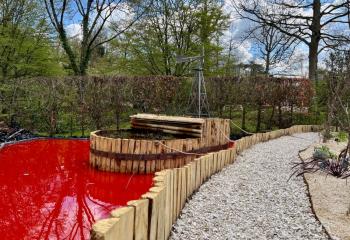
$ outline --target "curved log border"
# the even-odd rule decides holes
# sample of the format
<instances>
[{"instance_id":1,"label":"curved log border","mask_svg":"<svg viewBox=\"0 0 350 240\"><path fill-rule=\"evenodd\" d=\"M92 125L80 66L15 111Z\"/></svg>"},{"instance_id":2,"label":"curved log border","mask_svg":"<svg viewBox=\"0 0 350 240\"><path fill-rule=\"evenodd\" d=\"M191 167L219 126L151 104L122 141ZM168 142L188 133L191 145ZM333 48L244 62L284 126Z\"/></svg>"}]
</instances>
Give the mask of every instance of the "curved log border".
<instances>
[{"instance_id":1,"label":"curved log border","mask_svg":"<svg viewBox=\"0 0 350 240\"><path fill-rule=\"evenodd\" d=\"M138 200L129 201L125 207L119 208L111 212L110 218L97 221L93 226L91 233L91 240L110 240L114 239L133 240L149 239L154 240L163 240L168 239L172 226L176 221L180 214L186 202L197 189L213 174L222 170L226 165L234 163L237 156L240 152L258 143L278 138L282 136L305 132L319 131L323 127L316 125L298 125L286 129L282 129L270 132L256 134L246 137L240 139L235 142L235 147L208 154L204 156L200 157L180 168L170 169L165 170L155 173L154 182L154 186Z\"/></svg>"},{"instance_id":2,"label":"curved log border","mask_svg":"<svg viewBox=\"0 0 350 240\"><path fill-rule=\"evenodd\" d=\"M333 239L331 235L322 223L316 213L313 202L310 191L310 187L308 182L305 176L305 172L303 175L302 173L302 177L305 185L306 191L307 196L309 200L310 206L311 211L314 216L317 222L318 221L322 227L323 232L327 235L328 239L331 240ZM298 156L300 161L304 162L304 159L301 157L301 153L308 149L310 147L306 147L298 152Z\"/></svg>"},{"instance_id":3,"label":"curved log border","mask_svg":"<svg viewBox=\"0 0 350 240\"><path fill-rule=\"evenodd\" d=\"M95 155L102 157L107 157L120 160L131 160L135 159L144 160L152 160L156 159L161 160L165 160L169 158L184 157L185 157L189 154L192 154L196 156L200 156L207 153L212 152L214 152L226 149L229 147L229 144L225 144L223 145L214 146L210 147L205 147L185 152L187 153L181 152L159 153L154 154L150 154L118 153L112 153L104 151L97 150L95 149L91 149L90 152Z\"/></svg>"},{"instance_id":4,"label":"curved log border","mask_svg":"<svg viewBox=\"0 0 350 240\"><path fill-rule=\"evenodd\" d=\"M99 131L91 132L90 139L90 164L93 168L104 171L127 173L135 173L144 174L153 173L165 169L180 167L188 163L198 156L196 154L190 155L179 155L177 150L188 152L196 150L205 147L203 141L199 138L174 139L168 140L127 139L115 138L110 138L98 135ZM159 156L164 155L164 158ZM145 156L150 155L150 157Z\"/></svg>"}]
</instances>

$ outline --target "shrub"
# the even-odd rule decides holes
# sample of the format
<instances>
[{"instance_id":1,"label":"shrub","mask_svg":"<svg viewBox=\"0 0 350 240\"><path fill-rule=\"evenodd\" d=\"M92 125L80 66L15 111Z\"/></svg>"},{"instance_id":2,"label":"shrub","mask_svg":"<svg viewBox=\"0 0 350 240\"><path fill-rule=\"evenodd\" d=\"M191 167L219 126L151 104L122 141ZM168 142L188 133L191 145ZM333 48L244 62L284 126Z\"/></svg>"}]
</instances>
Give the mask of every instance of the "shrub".
<instances>
[{"instance_id":1,"label":"shrub","mask_svg":"<svg viewBox=\"0 0 350 240\"><path fill-rule=\"evenodd\" d=\"M319 147L315 147L313 155L314 160L315 159L320 159L325 160L330 158L332 159L336 159L337 155L330 151L330 149L326 146L323 146Z\"/></svg>"},{"instance_id":2,"label":"shrub","mask_svg":"<svg viewBox=\"0 0 350 240\"><path fill-rule=\"evenodd\" d=\"M316 148L311 158L302 162L295 163L292 169L296 170L291 174L290 178L295 175L300 176L306 173L314 173L318 171L324 172L328 175L331 175L335 177L344 179L350 177L350 160L348 156L344 152L340 153L338 157L333 153L325 146L320 147Z\"/></svg>"},{"instance_id":3,"label":"shrub","mask_svg":"<svg viewBox=\"0 0 350 240\"><path fill-rule=\"evenodd\" d=\"M338 138L338 141L342 142L346 142L348 139L348 134L345 132L342 131L338 132L338 133L336 137L337 140Z\"/></svg>"}]
</instances>

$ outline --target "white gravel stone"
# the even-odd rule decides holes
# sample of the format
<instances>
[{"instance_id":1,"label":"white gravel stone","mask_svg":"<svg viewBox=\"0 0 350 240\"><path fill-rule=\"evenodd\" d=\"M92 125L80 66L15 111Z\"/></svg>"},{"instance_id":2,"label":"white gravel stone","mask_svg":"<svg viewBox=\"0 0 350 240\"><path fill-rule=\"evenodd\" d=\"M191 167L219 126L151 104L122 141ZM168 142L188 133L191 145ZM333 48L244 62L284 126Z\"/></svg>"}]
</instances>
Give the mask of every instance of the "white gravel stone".
<instances>
[{"instance_id":1,"label":"white gravel stone","mask_svg":"<svg viewBox=\"0 0 350 240\"><path fill-rule=\"evenodd\" d=\"M327 235L323 232L322 227L312 214L306 188L302 178L292 178L288 183L287 180L292 172L290 163L298 161L298 151L319 140L318 133L304 133L285 137L258 144L243 152L237 159L235 163L225 168L219 173L214 175L205 183L200 188L187 203L180 216L173 228L170 239L174 240L195 239L294 239L328 239Z\"/></svg>"}]
</instances>

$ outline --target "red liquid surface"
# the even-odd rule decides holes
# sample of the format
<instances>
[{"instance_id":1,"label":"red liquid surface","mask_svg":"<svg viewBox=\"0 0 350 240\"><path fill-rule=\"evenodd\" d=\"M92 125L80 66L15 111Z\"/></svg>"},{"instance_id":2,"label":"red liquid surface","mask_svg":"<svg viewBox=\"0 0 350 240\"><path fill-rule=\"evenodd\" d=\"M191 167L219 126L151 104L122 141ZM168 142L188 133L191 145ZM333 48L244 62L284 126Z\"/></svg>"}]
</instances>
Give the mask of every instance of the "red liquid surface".
<instances>
[{"instance_id":1,"label":"red liquid surface","mask_svg":"<svg viewBox=\"0 0 350 240\"><path fill-rule=\"evenodd\" d=\"M12 240L33 239L89 239L91 226L97 220L108 217L111 210L124 205L130 200L137 199L151 187L153 175L137 175L110 173L102 172L89 168L89 141L79 140L56 140L36 140L9 145L0 150L0 239Z\"/></svg>"}]
</instances>

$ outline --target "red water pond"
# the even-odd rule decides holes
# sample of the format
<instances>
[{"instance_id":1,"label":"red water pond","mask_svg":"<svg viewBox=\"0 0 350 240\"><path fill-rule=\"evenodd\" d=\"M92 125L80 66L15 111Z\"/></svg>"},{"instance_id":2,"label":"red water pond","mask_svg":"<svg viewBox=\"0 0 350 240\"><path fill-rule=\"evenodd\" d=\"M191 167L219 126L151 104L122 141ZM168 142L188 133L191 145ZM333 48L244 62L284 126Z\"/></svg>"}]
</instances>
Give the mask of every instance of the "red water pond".
<instances>
[{"instance_id":1,"label":"red water pond","mask_svg":"<svg viewBox=\"0 0 350 240\"><path fill-rule=\"evenodd\" d=\"M0 238L8 240L37 239L89 239L91 225L97 220L108 217L111 210L124 205L130 200L137 199L151 187L153 175L135 175L100 172L89 167L89 141L83 140L41 139L4 146L0 151Z\"/></svg>"}]
</instances>

